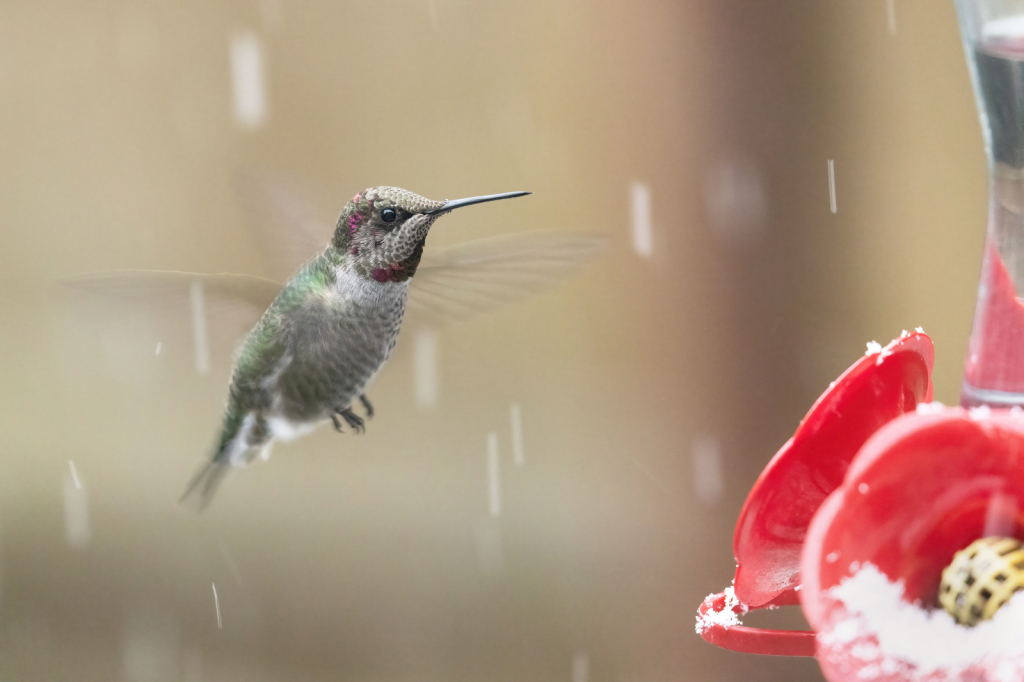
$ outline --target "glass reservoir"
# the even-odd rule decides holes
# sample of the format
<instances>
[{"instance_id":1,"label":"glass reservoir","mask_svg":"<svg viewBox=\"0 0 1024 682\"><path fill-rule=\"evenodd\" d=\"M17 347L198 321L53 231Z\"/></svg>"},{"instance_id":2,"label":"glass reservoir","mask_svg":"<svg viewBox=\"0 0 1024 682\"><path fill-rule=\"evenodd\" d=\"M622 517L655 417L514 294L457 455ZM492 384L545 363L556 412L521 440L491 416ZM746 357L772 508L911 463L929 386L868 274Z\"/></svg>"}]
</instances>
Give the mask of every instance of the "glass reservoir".
<instances>
[{"instance_id":1,"label":"glass reservoir","mask_svg":"<svg viewBox=\"0 0 1024 682\"><path fill-rule=\"evenodd\" d=\"M1024 404L1024 302L1020 296L1024 291L1024 2L1017 0L957 0L957 10L984 136L989 166L990 195L986 245L974 324L967 357L961 399L966 406L987 405L998 408Z\"/></svg>"}]
</instances>

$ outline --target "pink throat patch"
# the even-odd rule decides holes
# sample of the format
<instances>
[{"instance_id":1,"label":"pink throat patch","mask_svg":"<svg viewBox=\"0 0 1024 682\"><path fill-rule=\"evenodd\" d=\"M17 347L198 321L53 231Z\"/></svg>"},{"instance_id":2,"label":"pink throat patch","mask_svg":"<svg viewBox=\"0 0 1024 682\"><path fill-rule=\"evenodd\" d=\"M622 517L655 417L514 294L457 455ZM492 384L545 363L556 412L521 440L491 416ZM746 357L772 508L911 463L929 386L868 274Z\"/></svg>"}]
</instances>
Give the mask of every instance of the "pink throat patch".
<instances>
[{"instance_id":1,"label":"pink throat patch","mask_svg":"<svg viewBox=\"0 0 1024 682\"><path fill-rule=\"evenodd\" d=\"M389 268L376 268L372 271L372 275L375 280L379 282L396 281L394 282L402 281L401 271L405 268L399 263L391 263Z\"/></svg>"}]
</instances>

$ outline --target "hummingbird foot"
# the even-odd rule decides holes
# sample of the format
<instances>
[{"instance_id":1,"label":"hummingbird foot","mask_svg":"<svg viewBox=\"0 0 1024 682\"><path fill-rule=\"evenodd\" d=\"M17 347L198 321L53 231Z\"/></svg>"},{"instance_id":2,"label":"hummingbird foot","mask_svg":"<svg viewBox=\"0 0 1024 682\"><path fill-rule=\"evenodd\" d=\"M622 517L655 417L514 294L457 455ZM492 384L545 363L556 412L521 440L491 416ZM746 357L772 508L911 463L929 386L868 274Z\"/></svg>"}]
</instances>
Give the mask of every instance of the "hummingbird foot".
<instances>
[{"instance_id":1,"label":"hummingbird foot","mask_svg":"<svg viewBox=\"0 0 1024 682\"><path fill-rule=\"evenodd\" d=\"M340 417L357 433L365 433L365 424L363 419L354 413L350 407L343 410L336 411L331 417L335 430L340 433L343 432Z\"/></svg>"},{"instance_id":2,"label":"hummingbird foot","mask_svg":"<svg viewBox=\"0 0 1024 682\"><path fill-rule=\"evenodd\" d=\"M368 399L365 394L360 394L359 399L361 403L366 411L366 415L367 419L373 418L374 414L374 409L372 405Z\"/></svg>"}]
</instances>

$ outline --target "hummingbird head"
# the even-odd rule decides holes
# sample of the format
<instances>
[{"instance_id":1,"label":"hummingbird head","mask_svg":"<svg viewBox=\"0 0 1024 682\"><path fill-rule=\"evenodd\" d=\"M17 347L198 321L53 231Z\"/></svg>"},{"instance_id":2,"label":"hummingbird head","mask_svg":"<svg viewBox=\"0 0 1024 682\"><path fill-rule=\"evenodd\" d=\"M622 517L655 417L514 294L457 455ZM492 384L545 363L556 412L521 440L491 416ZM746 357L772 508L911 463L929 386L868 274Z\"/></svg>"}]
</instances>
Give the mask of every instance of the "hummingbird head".
<instances>
[{"instance_id":1,"label":"hummingbird head","mask_svg":"<svg viewBox=\"0 0 1024 682\"><path fill-rule=\"evenodd\" d=\"M419 263L427 233L436 219L456 208L468 205L529 194L528 192L516 192L451 201L435 201L396 187L373 187L356 194L341 213L331 244L340 253L349 255L359 274L380 282L402 282L412 277Z\"/></svg>"}]
</instances>

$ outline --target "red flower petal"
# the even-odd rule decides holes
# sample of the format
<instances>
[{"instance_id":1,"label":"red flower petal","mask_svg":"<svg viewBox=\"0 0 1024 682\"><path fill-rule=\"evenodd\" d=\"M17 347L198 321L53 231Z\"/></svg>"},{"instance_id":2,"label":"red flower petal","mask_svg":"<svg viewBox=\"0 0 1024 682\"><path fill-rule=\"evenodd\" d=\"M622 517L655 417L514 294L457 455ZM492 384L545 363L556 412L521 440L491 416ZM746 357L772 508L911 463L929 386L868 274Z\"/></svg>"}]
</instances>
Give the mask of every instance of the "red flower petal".
<instances>
[{"instance_id":1,"label":"red flower petal","mask_svg":"<svg viewBox=\"0 0 1024 682\"><path fill-rule=\"evenodd\" d=\"M748 606L755 608L773 601L800 585L800 552L811 518L828 495L839 486L853 457L868 438L883 425L931 398L932 388L930 378L934 355L931 339L923 333L910 333L896 340L880 352L865 356L848 369L813 405L793 436L771 460L753 487L740 514L734 538L734 551L738 565L734 582L736 595Z\"/></svg>"}]
</instances>

